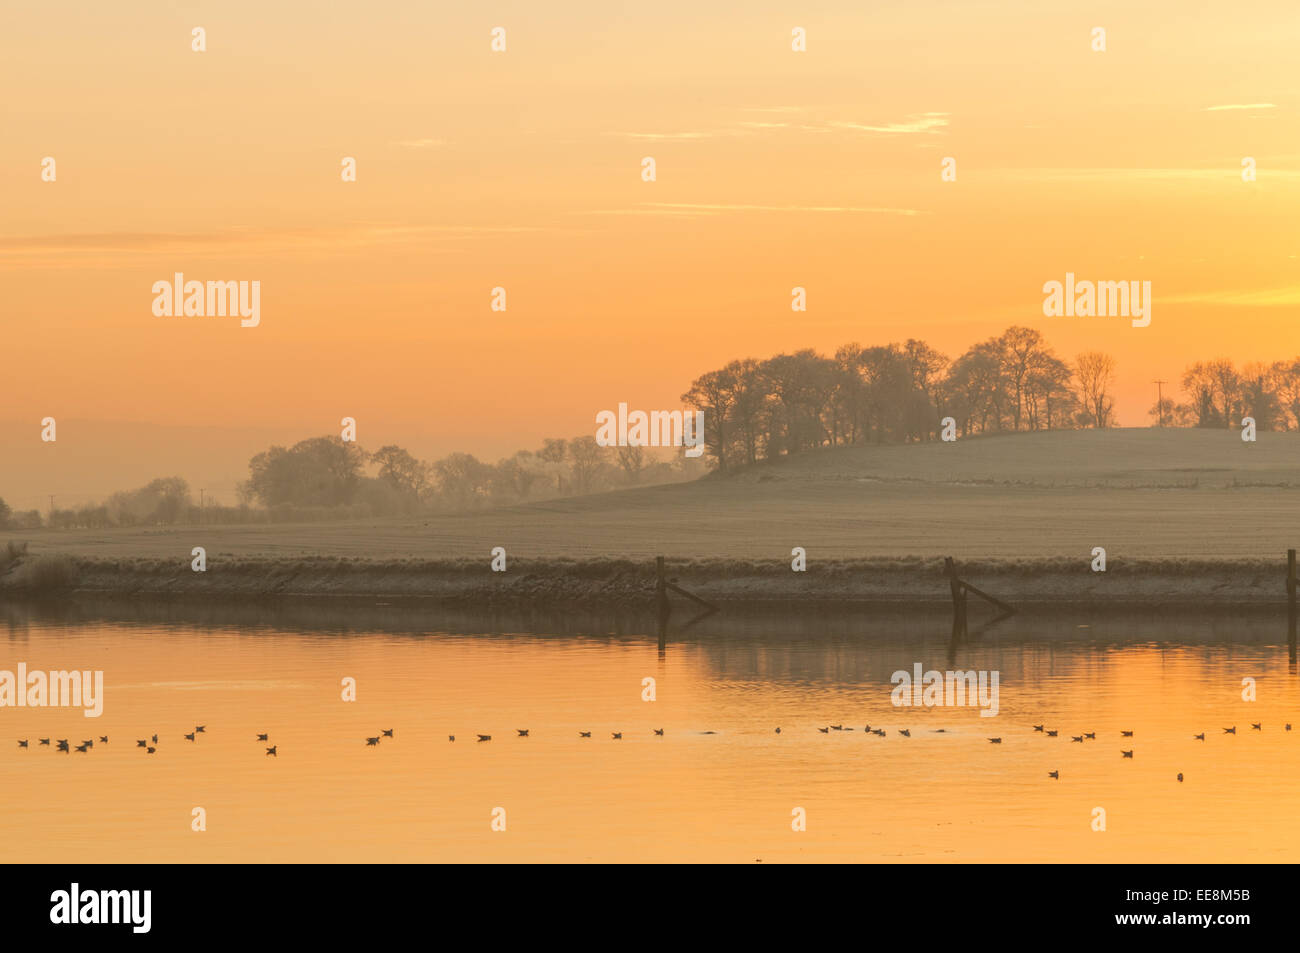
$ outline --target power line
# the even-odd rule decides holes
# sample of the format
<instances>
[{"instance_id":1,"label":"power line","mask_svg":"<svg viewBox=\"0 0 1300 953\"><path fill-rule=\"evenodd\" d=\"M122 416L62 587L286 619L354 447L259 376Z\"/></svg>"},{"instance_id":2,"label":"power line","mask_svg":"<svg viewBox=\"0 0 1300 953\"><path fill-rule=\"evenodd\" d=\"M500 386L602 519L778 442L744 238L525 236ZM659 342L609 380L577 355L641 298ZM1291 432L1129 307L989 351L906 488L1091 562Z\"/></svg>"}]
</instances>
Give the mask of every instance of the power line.
<instances>
[{"instance_id":1,"label":"power line","mask_svg":"<svg viewBox=\"0 0 1300 953\"><path fill-rule=\"evenodd\" d=\"M1162 389L1162 385L1168 382L1163 380L1152 381L1157 384L1158 392L1158 397L1156 406L1158 415L1159 426L1164 427L1165 416L1163 404Z\"/></svg>"}]
</instances>

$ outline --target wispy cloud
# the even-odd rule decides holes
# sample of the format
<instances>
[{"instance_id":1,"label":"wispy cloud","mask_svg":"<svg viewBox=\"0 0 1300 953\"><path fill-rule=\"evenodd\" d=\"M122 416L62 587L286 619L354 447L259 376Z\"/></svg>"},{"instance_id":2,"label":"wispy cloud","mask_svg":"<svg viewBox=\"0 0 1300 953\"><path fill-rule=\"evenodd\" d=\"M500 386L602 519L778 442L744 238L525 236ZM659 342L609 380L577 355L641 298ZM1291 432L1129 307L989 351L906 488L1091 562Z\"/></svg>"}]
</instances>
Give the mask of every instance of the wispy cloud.
<instances>
[{"instance_id":1,"label":"wispy cloud","mask_svg":"<svg viewBox=\"0 0 1300 953\"><path fill-rule=\"evenodd\" d=\"M1241 166L1229 166L1210 168L1009 168L987 170L984 175L999 175L1024 181L1032 180L1049 181L1105 181L1118 182L1130 180L1178 182L1228 180L1240 181ZM1261 178L1279 179L1300 177L1300 170L1280 169L1269 166L1266 171L1259 172Z\"/></svg>"},{"instance_id":2,"label":"wispy cloud","mask_svg":"<svg viewBox=\"0 0 1300 953\"><path fill-rule=\"evenodd\" d=\"M902 120L879 122L806 118L796 122L742 120L711 130L616 132L607 134L637 140L703 140L716 138L756 134L781 130L809 131L822 133L836 131L888 135L936 134L949 127L949 114L942 112L927 112L905 116ZM746 107L746 112L766 112L779 115L805 111L787 107L773 107L769 109Z\"/></svg>"},{"instance_id":3,"label":"wispy cloud","mask_svg":"<svg viewBox=\"0 0 1300 953\"><path fill-rule=\"evenodd\" d=\"M735 203L644 203L640 207L629 209L594 210L576 213L595 215L715 215L734 212L788 212L872 214L889 214L905 216L928 215L929 211L903 208L827 205L770 205Z\"/></svg>"},{"instance_id":4,"label":"wispy cloud","mask_svg":"<svg viewBox=\"0 0 1300 953\"><path fill-rule=\"evenodd\" d=\"M1254 110L1271 109L1276 108L1275 104L1267 103L1256 103L1254 104L1228 104L1205 107L1204 111Z\"/></svg>"},{"instance_id":5,"label":"wispy cloud","mask_svg":"<svg viewBox=\"0 0 1300 953\"><path fill-rule=\"evenodd\" d=\"M934 133L949 126L948 114L940 112L929 112L912 115L901 121L878 124L832 120L827 123L829 127L881 134L903 134Z\"/></svg>"},{"instance_id":6,"label":"wispy cloud","mask_svg":"<svg viewBox=\"0 0 1300 953\"><path fill-rule=\"evenodd\" d=\"M549 231L554 229L526 226L436 225L365 222L330 226L289 228L235 226L203 232L185 233L146 232L80 233L0 237L0 266L53 267L75 259L78 264L103 266L120 261L123 256L184 253L221 254L327 252L355 247L462 241L477 235ZM439 251L459 251L460 247L440 247Z\"/></svg>"},{"instance_id":7,"label":"wispy cloud","mask_svg":"<svg viewBox=\"0 0 1300 953\"><path fill-rule=\"evenodd\" d=\"M608 134L631 139L648 140L685 140L706 139L721 136L740 134L735 130L729 130L702 131L668 132L634 132L612 133Z\"/></svg>"}]
</instances>

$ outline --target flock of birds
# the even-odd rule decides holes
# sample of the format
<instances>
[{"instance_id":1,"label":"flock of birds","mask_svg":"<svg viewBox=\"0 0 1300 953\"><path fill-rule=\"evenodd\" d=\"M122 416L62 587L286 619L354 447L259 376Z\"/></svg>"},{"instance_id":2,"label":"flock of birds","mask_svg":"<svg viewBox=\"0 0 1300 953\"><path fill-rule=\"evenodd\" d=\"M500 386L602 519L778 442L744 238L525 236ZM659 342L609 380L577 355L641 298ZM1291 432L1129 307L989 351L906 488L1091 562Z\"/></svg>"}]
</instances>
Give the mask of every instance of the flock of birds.
<instances>
[{"instance_id":1,"label":"flock of birds","mask_svg":"<svg viewBox=\"0 0 1300 953\"><path fill-rule=\"evenodd\" d=\"M1070 736L1071 743L1080 743L1097 739L1097 733L1093 731ZM1047 737L1059 737L1059 729L1047 729L1045 725L1032 725L1034 732L1043 734ZM820 733L827 734L833 731L854 731L854 728L839 724L817 728ZM887 731L867 725L862 729L866 733L886 738ZM1123 759L1133 759L1135 749L1121 749L1120 754ZM1120 730L1120 738L1132 738L1135 734L1134 730ZM911 729L895 729L896 733L903 737L911 737ZM1224 734L1237 735L1237 726L1221 729ZM1048 778L1059 780L1060 774L1059 769L1048 772ZM1193 740L1206 741L1206 731L1192 736ZM1002 744L1002 736L987 738L988 742L995 744ZM1251 730L1263 731L1262 723L1251 723ZM1178 782L1184 782L1184 774L1179 772L1176 777ZM1289 732L1293 729L1291 723L1285 723L1284 730ZM946 729L931 729L931 733L946 733ZM776 733L780 733L781 729L777 726Z\"/></svg>"},{"instance_id":2,"label":"flock of birds","mask_svg":"<svg viewBox=\"0 0 1300 953\"><path fill-rule=\"evenodd\" d=\"M492 741L492 734L476 734L477 742ZM530 737L530 729L515 729L517 737ZM623 740L623 732L611 732L611 740ZM592 731L578 731L579 738L592 738ZM664 728L653 729L653 735L662 737L666 733ZM456 735L448 735L448 741L456 742ZM715 734L711 731L707 731L702 734ZM777 728L778 734L781 729Z\"/></svg>"},{"instance_id":3,"label":"flock of birds","mask_svg":"<svg viewBox=\"0 0 1300 953\"><path fill-rule=\"evenodd\" d=\"M70 749L70 739L55 739L55 750L68 753L72 750L86 754L94 745L94 740L85 740ZM155 732L147 739L137 739L136 745L150 755L156 754L159 735ZM382 729L379 735L363 739L367 747L377 747L383 738L394 738L394 729ZM818 728L819 733L828 734L833 731L856 731L854 727L837 724ZM1097 733L1093 731L1070 736L1072 744L1097 739ZM1046 737L1059 737L1059 729L1047 729L1045 725L1032 725L1034 733L1042 733ZM194 743L198 734L205 733L206 725L196 725L192 732L182 733L185 739ZM887 737L886 729L865 725L862 732L881 737ZM278 744L265 747L266 756L277 756ZM1121 758L1133 759L1134 749L1120 749ZM516 729L516 738L530 737L530 729ZM895 729L898 736L911 738L911 729ZM479 733L476 737L478 742L492 741L492 735ZM256 733L257 742L269 742L269 733ZM38 738L38 747L50 747L51 738ZM1223 734L1237 735L1237 725L1222 729ZM1120 730L1121 738L1132 738L1136 732L1132 730ZM18 748L29 749L29 739L18 739ZM591 739L593 734L590 730L578 732L580 738ZM1048 778L1060 780L1059 769L1048 772ZM612 740L622 740L624 732L610 732ZM1206 731L1192 736L1193 740L1206 741ZM654 736L662 737L666 734L663 728L652 729ZM1003 739L999 736L986 738L990 743L1001 744ZM1251 730L1263 731L1262 723L1251 723ZM108 736L99 736L99 743L106 746L109 741ZM947 729L932 729L930 733L946 733ZM1286 723L1283 730L1292 731L1292 724ZM1176 775L1179 783L1185 779L1181 772ZM456 742L455 734L447 736L450 742ZM782 729L778 725L774 732L781 735ZM715 734L715 731L704 731L700 734Z\"/></svg>"}]
</instances>

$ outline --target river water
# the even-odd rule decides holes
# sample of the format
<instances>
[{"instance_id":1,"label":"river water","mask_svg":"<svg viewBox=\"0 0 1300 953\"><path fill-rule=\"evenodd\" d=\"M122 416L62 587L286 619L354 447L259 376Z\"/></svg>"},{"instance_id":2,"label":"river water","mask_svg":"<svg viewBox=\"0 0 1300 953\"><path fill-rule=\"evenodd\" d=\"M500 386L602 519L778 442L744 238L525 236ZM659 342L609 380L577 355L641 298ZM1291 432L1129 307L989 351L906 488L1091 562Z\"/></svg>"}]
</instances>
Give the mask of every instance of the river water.
<instances>
[{"instance_id":1,"label":"river water","mask_svg":"<svg viewBox=\"0 0 1300 953\"><path fill-rule=\"evenodd\" d=\"M256 607L90 611L0 607L0 670L103 670L103 714L95 719L69 708L0 707L0 857L9 862L330 861L719 861L726 862L871 861L1300 861L1300 690L1282 619L1024 616L953 643L945 614L918 610L835 614L725 613L686 628L671 625L661 646L653 620L569 616L476 618L378 605L361 610L316 606L272 612ZM998 714L981 718L979 706L899 707L890 702L894 672L932 669L998 672ZM54 751L62 738L96 742L86 753ZM355 701L343 700L346 679L355 680ZM154 755L135 745L158 734ZM195 808L202 808L205 830L194 831Z\"/></svg>"}]
</instances>

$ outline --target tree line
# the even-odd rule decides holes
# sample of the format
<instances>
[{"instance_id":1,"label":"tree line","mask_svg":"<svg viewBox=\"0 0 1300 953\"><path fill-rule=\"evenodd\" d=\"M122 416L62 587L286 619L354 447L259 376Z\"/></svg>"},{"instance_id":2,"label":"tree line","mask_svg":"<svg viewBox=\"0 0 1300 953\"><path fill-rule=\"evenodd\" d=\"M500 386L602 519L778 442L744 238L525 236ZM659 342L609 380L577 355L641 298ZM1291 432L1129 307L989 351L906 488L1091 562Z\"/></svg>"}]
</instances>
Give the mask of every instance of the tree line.
<instances>
[{"instance_id":1,"label":"tree line","mask_svg":"<svg viewBox=\"0 0 1300 953\"><path fill-rule=\"evenodd\" d=\"M185 523L282 521L451 512L696 478L712 467L727 472L781 456L846 445L937 440L944 417L952 417L962 437L1007 432L1114 426L1115 359L1102 351L1086 351L1068 360L1056 354L1037 330L1015 325L951 359L919 339L877 346L843 345L830 358L807 349L762 360L741 359L699 376L682 396L684 405L705 412L705 457L687 458L680 448L600 447L592 434L544 440L541 446L489 463L463 451L425 462L394 443L370 452L337 436L310 437L289 447L273 446L250 459L248 479L237 486L238 505L196 504L187 482L179 477L163 477L135 490L114 493L104 503L59 510L14 512L0 499L0 529L71 528ZM1180 379L1184 394L1162 397L1148 410L1154 425L1237 428L1245 415L1255 418L1257 430L1300 430L1300 361L1299 357L1270 364L1250 363L1239 369L1226 359L1192 363Z\"/></svg>"},{"instance_id":2,"label":"tree line","mask_svg":"<svg viewBox=\"0 0 1300 953\"><path fill-rule=\"evenodd\" d=\"M991 433L1112 426L1116 423L1113 394L1117 364L1112 355L1087 350L1070 360L1057 355L1037 329L1015 326L974 345L954 360L919 339L869 347L848 343L829 357L807 349L762 360L740 359L698 377L680 399L688 406L705 412L707 453L720 470L731 470L785 455L844 445L937 440L943 418L953 417L961 437ZM1186 402L1163 397L1150 411L1154 423L1187 426L1238 426L1243 415L1254 415L1258 429L1300 429L1300 362L1299 358L1270 365L1250 365L1238 373L1226 359L1192 365L1183 377Z\"/></svg>"},{"instance_id":3,"label":"tree line","mask_svg":"<svg viewBox=\"0 0 1300 953\"><path fill-rule=\"evenodd\" d=\"M249 478L236 486L237 506L196 501L187 481L178 476L157 479L138 489L113 493L106 501L42 513L38 510L15 512L0 498L0 529L101 528L116 526L302 521L460 511L598 492L616 488L693 479L708 471L704 459L686 457L680 448L601 447L591 434L569 438L546 438L538 449L520 451L493 464L459 451L433 461L423 461L396 444L370 452L337 436L310 437L289 447L273 446L249 460Z\"/></svg>"}]
</instances>

